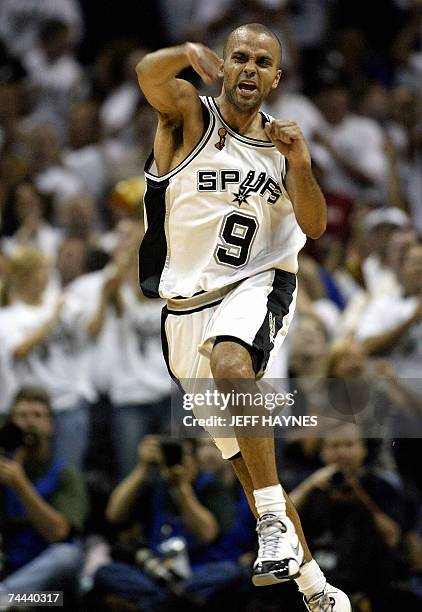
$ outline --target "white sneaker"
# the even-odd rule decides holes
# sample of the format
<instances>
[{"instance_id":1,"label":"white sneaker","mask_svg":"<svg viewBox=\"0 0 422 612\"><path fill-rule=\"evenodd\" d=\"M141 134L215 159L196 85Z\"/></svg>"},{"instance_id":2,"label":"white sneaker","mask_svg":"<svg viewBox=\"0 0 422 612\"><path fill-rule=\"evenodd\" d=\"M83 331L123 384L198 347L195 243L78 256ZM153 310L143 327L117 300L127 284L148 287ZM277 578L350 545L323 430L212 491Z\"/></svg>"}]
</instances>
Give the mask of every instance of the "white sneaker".
<instances>
[{"instance_id":1,"label":"white sneaker","mask_svg":"<svg viewBox=\"0 0 422 612\"><path fill-rule=\"evenodd\" d=\"M267 513L258 518L257 525L259 548L258 556L254 564L252 581L255 586L264 586L277 584L297 578L300 574L300 567L304 561L304 553L293 524L289 518L281 518L278 514Z\"/></svg>"},{"instance_id":2,"label":"white sneaker","mask_svg":"<svg viewBox=\"0 0 422 612\"><path fill-rule=\"evenodd\" d=\"M340 590L326 583L324 590L320 593L313 596L309 599L303 598L306 607L309 612L352 612L351 604L347 595Z\"/></svg>"}]
</instances>

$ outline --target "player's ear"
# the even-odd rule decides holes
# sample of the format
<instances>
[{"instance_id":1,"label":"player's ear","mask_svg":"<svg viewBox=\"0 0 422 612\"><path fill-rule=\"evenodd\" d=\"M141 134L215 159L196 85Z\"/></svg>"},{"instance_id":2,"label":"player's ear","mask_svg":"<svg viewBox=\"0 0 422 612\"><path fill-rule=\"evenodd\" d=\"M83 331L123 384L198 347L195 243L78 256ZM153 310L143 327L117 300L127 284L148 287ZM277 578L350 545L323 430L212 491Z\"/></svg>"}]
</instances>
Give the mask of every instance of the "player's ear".
<instances>
[{"instance_id":1,"label":"player's ear","mask_svg":"<svg viewBox=\"0 0 422 612\"><path fill-rule=\"evenodd\" d=\"M280 69L278 70L277 71L276 76L274 80L272 85L272 89L278 88L277 87L278 85L282 74L282 70Z\"/></svg>"},{"instance_id":2,"label":"player's ear","mask_svg":"<svg viewBox=\"0 0 422 612\"><path fill-rule=\"evenodd\" d=\"M224 75L224 59L220 59L220 62L218 68L218 77L222 78Z\"/></svg>"}]
</instances>

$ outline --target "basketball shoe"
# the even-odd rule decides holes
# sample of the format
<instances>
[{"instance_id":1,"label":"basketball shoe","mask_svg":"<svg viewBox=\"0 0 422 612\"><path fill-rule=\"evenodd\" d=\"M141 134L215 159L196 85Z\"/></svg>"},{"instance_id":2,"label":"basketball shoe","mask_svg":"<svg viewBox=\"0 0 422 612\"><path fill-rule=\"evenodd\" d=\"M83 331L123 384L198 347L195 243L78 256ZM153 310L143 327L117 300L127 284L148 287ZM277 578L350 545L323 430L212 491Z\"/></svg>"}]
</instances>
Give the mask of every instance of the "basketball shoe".
<instances>
[{"instance_id":1,"label":"basketball shoe","mask_svg":"<svg viewBox=\"0 0 422 612\"><path fill-rule=\"evenodd\" d=\"M306 608L309 612L352 612L350 601L346 594L340 590L326 583L323 591L314 595L308 599L305 597L303 598Z\"/></svg>"},{"instance_id":2,"label":"basketball shoe","mask_svg":"<svg viewBox=\"0 0 422 612\"><path fill-rule=\"evenodd\" d=\"M304 552L291 520L274 513L265 513L257 520L257 526L259 550L253 569L252 583L256 586L266 586L280 583L297 578L300 574L300 567L304 561Z\"/></svg>"}]
</instances>

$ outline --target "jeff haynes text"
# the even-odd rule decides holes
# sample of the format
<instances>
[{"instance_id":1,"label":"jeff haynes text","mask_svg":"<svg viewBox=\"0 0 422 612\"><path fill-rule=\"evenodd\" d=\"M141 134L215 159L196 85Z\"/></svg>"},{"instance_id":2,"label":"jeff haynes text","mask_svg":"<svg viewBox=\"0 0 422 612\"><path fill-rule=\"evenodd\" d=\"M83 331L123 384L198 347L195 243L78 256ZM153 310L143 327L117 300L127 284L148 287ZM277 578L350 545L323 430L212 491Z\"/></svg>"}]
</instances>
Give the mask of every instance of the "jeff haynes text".
<instances>
[{"instance_id":1,"label":"jeff haynes text","mask_svg":"<svg viewBox=\"0 0 422 612\"><path fill-rule=\"evenodd\" d=\"M272 427L276 426L287 427L314 427L318 425L318 416L308 416L310 415L300 416L264 415L235 415L228 417L212 415L204 418L197 418L191 414L183 416L183 425L187 427L241 427L268 426Z\"/></svg>"}]
</instances>

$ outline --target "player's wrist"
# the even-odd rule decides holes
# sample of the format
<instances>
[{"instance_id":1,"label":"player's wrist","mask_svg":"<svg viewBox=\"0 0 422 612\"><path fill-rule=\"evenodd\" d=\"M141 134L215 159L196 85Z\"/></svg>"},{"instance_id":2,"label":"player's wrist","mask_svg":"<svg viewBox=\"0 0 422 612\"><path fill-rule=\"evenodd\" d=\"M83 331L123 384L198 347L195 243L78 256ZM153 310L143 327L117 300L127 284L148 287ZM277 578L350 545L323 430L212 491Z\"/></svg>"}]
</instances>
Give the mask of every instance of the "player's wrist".
<instances>
[{"instance_id":1,"label":"player's wrist","mask_svg":"<svg viewBox=\"0 0 422 612\"><path fill-rule=\"evenodd\" d=\"M289 171L298 172L302 173L307 171L312 172L312 163L310 157L306 157L296 158L290 156L287 158Z\"/></svg>"}]
</instances>

